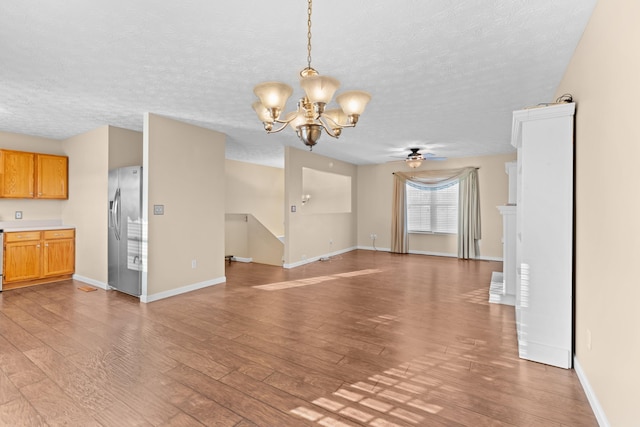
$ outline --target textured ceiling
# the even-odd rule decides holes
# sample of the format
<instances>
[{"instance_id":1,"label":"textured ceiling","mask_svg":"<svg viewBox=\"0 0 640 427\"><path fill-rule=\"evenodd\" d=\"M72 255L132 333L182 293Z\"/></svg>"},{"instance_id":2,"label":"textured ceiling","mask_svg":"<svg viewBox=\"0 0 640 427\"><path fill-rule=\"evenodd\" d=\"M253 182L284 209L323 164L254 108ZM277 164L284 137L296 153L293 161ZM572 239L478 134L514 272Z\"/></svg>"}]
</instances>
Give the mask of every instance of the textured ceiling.
<instances>
[{"instance_id":1,"label":"textured ceiling","mask_svg":"<svg viewBox=\"0 0 640 427\"><path fill-rule=\"evenodd\" d=\"M283 167L285 144L305 149L290 130L267 136L251 107L254 84L269 80L283 81L295 87L287 109L292 111L302 92L297 83L298 72L306 66L306 0L237 0L232 2L144 0L3 0L0 4L0 130L63 139L107 124L142 131L144 112L152 112L227 133L227 158ZM447 0L403 0L395 2L364 0L315 0L313 11L313 65L320 73L340 79L343 89L363 89L374 96L355 129L346 129L338 141L323 135L314 152L358 164L384 163L406 153L409 147L420 147L439 156L458 157L510 152L511 111L551 100L597 0L477 0L454 2Z\"/></svg>"}]
</instances>

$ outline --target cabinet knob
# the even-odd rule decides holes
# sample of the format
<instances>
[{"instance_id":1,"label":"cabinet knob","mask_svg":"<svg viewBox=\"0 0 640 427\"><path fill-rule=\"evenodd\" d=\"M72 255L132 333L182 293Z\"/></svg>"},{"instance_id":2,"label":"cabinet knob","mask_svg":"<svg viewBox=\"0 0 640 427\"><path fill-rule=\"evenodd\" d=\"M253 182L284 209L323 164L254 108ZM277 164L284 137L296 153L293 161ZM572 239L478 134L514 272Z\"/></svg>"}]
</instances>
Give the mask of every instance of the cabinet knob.
<instances>
[{"instance_id":1,"label":"cabinet knob","mask_svg":"<svg viewBox=\"0 0 640 427\"><path fill-rule=\"evenodd\" d=\"M41 245L39 244L35 247L40 248Z\"/></svg>"},{"instance_id":2,"label":"cabinet knob","mask_svg":"<svg viewBox=\"0 0 640 427\"><path fill-rule=\"evenodd\" d=\"M47 243L46 242L45 247L49 247L49 244Z\"/></svg>"}]
</instances>

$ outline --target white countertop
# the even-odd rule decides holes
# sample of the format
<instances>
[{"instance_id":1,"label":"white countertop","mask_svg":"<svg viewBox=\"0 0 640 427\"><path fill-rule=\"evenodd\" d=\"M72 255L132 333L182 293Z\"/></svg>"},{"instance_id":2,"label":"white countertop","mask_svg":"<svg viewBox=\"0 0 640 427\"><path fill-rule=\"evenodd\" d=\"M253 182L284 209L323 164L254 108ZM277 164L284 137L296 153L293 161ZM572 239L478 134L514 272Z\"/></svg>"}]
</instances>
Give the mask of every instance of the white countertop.
<instances>
[{"instance_id":1,"label":"white countertop","mask_svg":"<svg viewBox=\"0 0 640 427\"><path fill-rule=\"evenodd\" d=\"M62 220L17 220L15 221L0 221L0 228L6 232L38 231L43 230L68 229L74 229L75 226L62 223Z\"/></svg>"}]
</instances>

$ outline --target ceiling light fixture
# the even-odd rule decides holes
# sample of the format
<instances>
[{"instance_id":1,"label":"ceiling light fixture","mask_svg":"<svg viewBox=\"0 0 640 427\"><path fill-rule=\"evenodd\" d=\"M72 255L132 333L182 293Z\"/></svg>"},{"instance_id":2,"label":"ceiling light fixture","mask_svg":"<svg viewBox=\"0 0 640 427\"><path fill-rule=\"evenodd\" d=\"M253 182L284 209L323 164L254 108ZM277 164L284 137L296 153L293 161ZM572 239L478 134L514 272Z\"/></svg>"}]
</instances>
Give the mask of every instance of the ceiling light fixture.
<instances>
[{"instance_id":1,"label":"ceiling light fixture","mask_svg":"<svg viewBox=\"0 0 640 427\"><path fill-rule=\"evenodd\" d=\"M424 159L423 155L418 152L420 148L411 148L411 153L406 157L405 161L410 168L416 168L420 167Z\"/></svg>"},{"instance_id":2,"label":"ceiling light fixture","mask_svg":"<svg viewBox=\"0 0 640 427\"><path fill-rule=\"evenodd\" d=\"M284 83L276 82L263 82L254 87L254 92L260 100L256 101L252 105L259 118L263 122L265 131L269 133L279 132L288 126L295 130L301 141L311 150L321 136L323 129L331 137L338 138L343 128L355 126L371 97L369 93L362 91L346 91L337 96L336 100L341 108L325 109L341 84L337 79L327 76L321 76L316 70L311 67L311 26L312 0L308 0L307 41L307 67L300 72L300 84L306 95L298 101L296 111L288 113L281 118L282 111L289 97L293 91L292 87ZM274 123L283 125L274 130Z\"/></svg>"}]
</instances>

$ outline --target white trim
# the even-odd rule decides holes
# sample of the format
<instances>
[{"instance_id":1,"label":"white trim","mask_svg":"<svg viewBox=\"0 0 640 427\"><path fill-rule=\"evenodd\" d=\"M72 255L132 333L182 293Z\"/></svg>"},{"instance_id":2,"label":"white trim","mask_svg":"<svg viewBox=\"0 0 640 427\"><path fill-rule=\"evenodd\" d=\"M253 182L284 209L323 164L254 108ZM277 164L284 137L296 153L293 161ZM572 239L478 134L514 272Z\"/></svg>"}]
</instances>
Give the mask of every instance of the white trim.
<instances>
[{"instance_id":1,"label":"white trim","mask_svg":"<svg viewBox=\"0 0 640 427\"><path fill-rule=\"evenodd\" d=\"M144 303L148 303L178 295L190 292L204 288L220 284L226 282L226 278L227 277L223 276L219 278L206 281L185 286L167 291L162 292L151 295L140 295L140 301Z\"/></svg>"},{"instance_id":2,"label":"white trim","mask_svg":"<svg viewBox=\"0 0 640 427\"><path fill-rule=\"evenodd\" d=\"M250 263L253 261L251 257L247 258L240 257L234 256L232 258L233 261L246 263Z\"/></svg>"},{"instance_id":3,"label":"white trim","mask_svg":"<svg viewBox=\"0 0 640 427\"><path fill-rule=\"evenodd\" d=\"M480 256L473 259L478 260L485 261L489 261L504 262L503 257L498 257L484 256Z\"/></svg>"},{"instance_id":4,"label":"white trim","mask_svg":"<svg viewBox=\"0 0 640 427\"><path fill-rule=\"evenodd\" d=\"M489 293L489 303L494 303L515 306L515 295L506 294L505 291L504 274L501 272L493 271L491 279Z\"/></svg>"},{"instance_id":5,"label":"white trim","mask_svg":"<svg viewBox=\"0 0 640 427\"><path fill-rule=\"evenodd\" d=\"M282 268L289 269L294 268L314 262L318 261L322 258L327 258L349 252L360 248L354 246L349 248L344 249L321 255L303 260L293 263L284 263Z\"/></svg>"},{"instance_id":6,"label":"white trim","mask_svg":"<svg viewBox=\"0 0 640 427\"><path fill-rule=\"evenodd\" d=\"M519 357L525 359L570 370L572 362L571 351L570 349L553 346L543 343L521 338L522 334L520 334L518 341Z\"/></svg>"},{"instance_id":7,"label":"white trim","mask_svg":"<svg viewBox=\"0 0 640 427\"><path fill-rule=\"evenodd\" d=\"M457 254L451 253L443 253L439 252L423 251L409 250L408 254L414 254L432 256L437 256L446 257L457 258ZM357 246L356 249L376 251L385 252L389 252L392 250L389 248L374 248L371 246ZM479 256L481 257L473 258L473 260L494 261L503 262L503 258L501 257Z\"/></svg>"},{"instance_id":8,"label":"white trim","mask_svg":"<svg viewBox=\"0 0 640 427\"><path fill-rule=\"evenodd\" d=\"M574 369L581 384L599 425L602 427L609 427L610 424L602 407L597 397L588 380L586 375L579 362L576 355L574 355Z\"/></svg>"},{"instance_id":9,"label":"white trim","mask_svg":"<svg viewBox=\"0 0 640 427\"><path fill-rule=\"evenodd\" d=\"M95 286L104 290L108 290L109 288L107 284L90 278L75 274L73 274L72 277L75 281L76 280Z\"/></svg>"},{"instance_id":10,"label":"white trim","mask_svg":"<svg viewBox=\"0 0 640 427\"><path fill-rule=\"evenodd\" d=\"M569 116L573 116L575 113L575 103L564 103L560 104L550 105L515 111L513 112L511 145L517 148L520 148L522 144L522 126L524 122L534 120L541 120Z\"/></svg>"},{"instance_id":11,"label":"white trim","mask_svg":"<svg viewBox=\"0 0 640 427\"><path fill-rule=\"evenodd\" d=\"M458 258L458 255L454 253L446 253L426 251L421 251L409 250L409 254L415 254L432 256L449 257L454 258ZM500 257L479 256L470 260L493 261L498 261L502 262L504 258Z\"/></svg>"},{"instance_id":12,"label":"white trim","mask_svg":"<svg viewBox=\"0 0 640 427\"><path fill-rule=\"evenodd\" d=\"M369 246L357 246L356 249L365 250L375 251L384 252L390 252L390 248L384 248Z\"/></svg>"},{"instance_id":13,"label":"white trim","mask_svg":"<svg viewBox=\"0 0 640 427\"><path fill-rule=\"evenodd\" d=\"M414 254L432 256L448 257L457 258L457 254L445 253L437 252L425 251L409 250L408 253L410 254Z\"/></svg>"}]
</instances>

